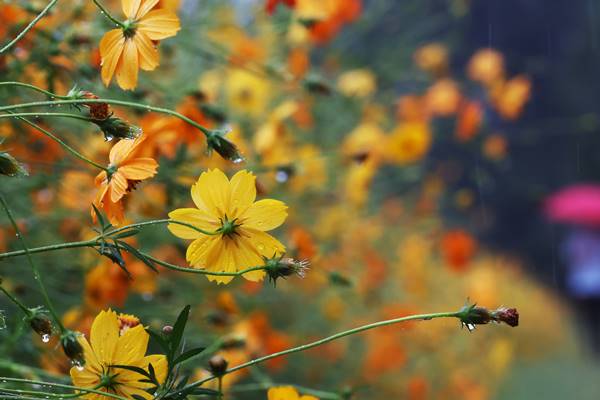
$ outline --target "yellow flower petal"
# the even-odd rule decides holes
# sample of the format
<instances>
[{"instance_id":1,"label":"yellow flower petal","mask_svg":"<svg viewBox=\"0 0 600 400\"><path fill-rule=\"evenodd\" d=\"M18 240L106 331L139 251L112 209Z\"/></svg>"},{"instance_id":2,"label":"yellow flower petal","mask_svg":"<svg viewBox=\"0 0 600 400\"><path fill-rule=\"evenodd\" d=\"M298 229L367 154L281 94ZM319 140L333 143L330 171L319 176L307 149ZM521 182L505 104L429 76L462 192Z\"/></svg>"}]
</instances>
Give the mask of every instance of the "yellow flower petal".
<instances>
[{"instance_id":1,"label":"yellow flower petal","mask_svg":"<svg viewBox=\"0 0 600 400\"><path fill-rule=\"evenodd\" d=\"M122 10L126 17L129 18L133 18L136 14L138 11L140 6L141 0L121 0Z\"/></svg>"},{"instance_id":2,"label":"yellow flower petal","mask_svg":"<svg viewBox=\"0 0 600 400\"><path fill-rule=\"evenodd\" d=\"M139 20L137 24L137 29L147 35L152 40L161 40L175 35L180 29L180 21L176 14L170 11L163 9L157 9L152 11L151 11L141 18Z\"/></svg>"},{"instance_id":3,"label":"yellow flower petal","mask_svg":"<svg viewBox=\"0 0 600 400\"><path fill-rule=\"evenodd\" d=\"M133 90L137 85L139 60L137 47L133 39L127 39L124 43L122 54L116 69L116 77L118 85L125 90Z\"/></svg>"},{"instance_id":4,"label":"yellow flower petal","mask_svg":"<svg viewBox=\"0 0 600 400\"><path fill-rule=\"evenodd\" d=\"M125 194L127 190L128 186L127 180L119 170L112 175L111 182L111 189L110 198L111 202L115 203L119 201Z\"/></svg>"},{"instance_id":5,"label":"yellow flower petal","mask_svg":"<svg viewBox=\"0 0 600 400\"><path fill-rule=\"evenodd\" d=\"M169 219L188 223L198 227L200 229L208 231L214 231L219 228L220 225L218 219L199 209L189 208L180 208L169 213ZM178 224L170 223L168 226L169 231L176 236L183 239L196 239L207 236L189 227Z\"/></svg>"},{"instance_id":6,"label":"yellow flower petal","mask_svg":"<svg viewBox=\"0 0 600 400\"><path fill-rule=\"evenodd\" d=\"M98 360L101 364L108 365L112 364L119 333L119 325L116 312L109 310L100 312L96 318L95 318L91 328L90 340L91 346Z\"/></svg>"},{"instance_id":7,"label":"yellow flower petal","mask_svg":"<svg viewBox=\"0 0 600 400\"><path fill-rule=\"evenodd\" d=\"M299 396L297 391L294 387L290 386L283 386L281 387L273 387L268 390L268 400L298 400Z\"/></svg>"},{"instance_id":8,"label":"yellow flower petal","mask_svg":"<svg viewBox=\"0 0 600 400\"><path fill-rule=\"evenodd\" d=\"M113 363L121 365L130 365L134 362L144 357L148 344L149 336L142 325L138 325L127 330L123 335L118 338L115 354L113 358Z\"/></svg>"},{"instance_id":9,"label":"yellow flower petal","mask_svg":"<svg viewBox=\"0 0 600 400\"><path fill-rule=\"evenodd\" d=\"M133 38L139 52L139 60L140 68L146 71L150 71L155 69L159 64L159 53L156 47L148 37L147 35L140 31L135 34Z\"/></svg>"},{"instance_id":10,"label":"yellow flower petal","mask_svg":"<svg viewBox=\"0 0 600 400\"><path fill-rule=\"evenodd\" d=\"M153 8L156 6L159 1L160 0L141 0L140 6L135 15L135 19L138 20L145 15Z\"/></svg>"},{"instance_id":11,"label":"yellow flower petal","mask_svg":"<svg viewBox=\"0 0 600 400\"><path fill-rule=\"evenodd\" d=\"M192 267L199 268L207 268L207 255L218 242L222 239L218 236L202 236L191 243L186 252L186 258Z\"/></svg>"},{"instance_id":12,"label":"yellow flower petal","mask_svg":"<svg viewBox=\"0 0 600 400\"><path fill-rule=\"evenodd\" d=\"M285 246L272 236L269 234L262 231L248 228L240 229L240 235L244 235L248 238L247 240L251 243L254 250L259 255L269 258L280 255L285 252Z\"/></svg>"},{"instance_id":13,"label":"yellow flower petal","mask_svg":"<svg viewBox=\"0 0 600 400\"><path fill-rule=\"evenodd\" d=\"M236 239L237 248L234 254L236 265L238 271L256 266L260 266L264 264L264 260L248 239L244 236L240 235ZM265 277L265 270L258 270L246 273L242 276L246 279L255 282L260 281Z\"/></svg>"},{"instance_id":14,"label":"yellow flower petal","mask_svg":"<svg viewBox=\"0 0 600 400\"><path fill-rule=\"evenodd\" d=\"M118 170L126 179L131 180L142 180L147 179L155 175L158 167L158 163L154 159L150 158L137 158L126 162L119 166Z\"/></svg>"},{"instance_id":15,"label":"yellow flower petal","mask_svg":"<svg viewBox=\"0 0 600 400\"><path fill-rule=\"evenodd\" d=\"M103 83L108 86L113 76L119 62L123 50L125 39L121 29L115 29L106 33L100 41L100 53L102 62L101 75Z\"/></svg>"},{"instance_id":16,"label":"yellow flower petal","mask_svg":"<svg viewBox=\"0 0 600 400\"><path fill-rule=\"evenodd\" d=\"M236 218L254 202L256 197L256 189L255 176L251 173L245 170L239 170L232 178L230 182L231 192L231 205L232 209L230 218Z\"/></svg>"},{"instance_id":17,"label":"yellow flower petal","mask_svg":"<svg viewBox=\"0 0 600 400\"><path fill-rule=\"evenodd\" d=\"M206 262L206 270L213 272L224 272L231 273L236 272L235 260L234 260L231 247L232 247L229 239L220 239L215 241L215 243L207 253ZM235 276L229 276L207 275L208 281L215 281L220 284L221 283L225 284L230 282Z\"/></svg>"},{"instance_id":18,"label":"yellow flower petal","mask_svg":"<svg viewBox=\"0 0 600 400\"><path fill-rule=\"evenodd\" d=\"M202 173L197 182L193 185L191 190L192 198L198 208L205 211L218 218L223 218L225 213L229 209L230 189L229 181L224 173L218 169L214 169Z\"/></svg>"},{"instance_id":19,"label":"yellow flower petal","mask_svg":"<svg viewBox=\"0 0 600 400\"><path fill-rule=\"evenodd\" d=\"M253 204L247 209L242 218L243 227L246 227L263 231L269 231L281 225L287 217L287 206L281 201L270 199L263 199Z\"/></svg>"}]
</instances>

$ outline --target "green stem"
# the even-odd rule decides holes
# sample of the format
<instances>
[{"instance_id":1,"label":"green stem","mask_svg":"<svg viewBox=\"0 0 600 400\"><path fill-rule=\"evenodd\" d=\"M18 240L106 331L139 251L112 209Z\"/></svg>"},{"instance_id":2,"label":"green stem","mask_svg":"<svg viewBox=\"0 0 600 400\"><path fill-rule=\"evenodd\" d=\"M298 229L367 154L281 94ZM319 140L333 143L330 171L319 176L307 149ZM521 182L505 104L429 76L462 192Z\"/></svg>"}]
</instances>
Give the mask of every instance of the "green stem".
<instances>
[{"instance_id":1,"label":"green stem","mask_svg":"<svg viewBox=\"0 0 600 400\"><path fill-rule=\"evenodd\" d=\"M27 318L31 316L31 311L21 302L14 296L9 292L2 286L0 284L0 291L1 291L19 308L23 311Z\"/></svg>"},{"instance_id":2,"label":"green stem","mask_svg":"<svg viewBox=\"0 0 600 400\"><path fill-rule=\"evenodd\" d=\"M85 241L63 243L45 246L33 248L29 249L29 254L41 253L44 252L65 249L72 248L89 247L93 247L97 242L97 238L91 240ZM19 251L14 251L0 254L0 260L13 257L21 256L26 254L26 250L17 250Z\"/></svg>"},{"instance_id":3,"label":"green stem","mask_svg":"<svg viewBox=\"0 0 600 400\"><path fill-rule=\"evenodd\" d=\"M63 375L56 375L42 369L28 366L12 362L5 359L0 361L0 370L6 370L12 374L18 374L24 376L42 376L51 379L68 381L71 378L68 378Z\"/></svg>"},{"instance_id":4,"label":"green stem","mask_svg":"<svg viewBox=\"0 0 600 400\"><path fill-rule=\"evenodd\" d=\"M341 332L310 343L267 355L236 366L229 369L224 373L227 374L282 356L307 350L341 338L369 330L381 327L395 324L413 320L430 320L438 318L458 318L460 314L460 312L450 312L423 314L419 314L381 321L365 325ZM212 376L191 383L185 386L182 390L187 390L201 385L216 378L216 376Z\"/></svg>"},{"instance_id":5,"label":"green stem","mask_svg":"<svg viewBox=\"0 0 600 400\"><path fill-rule=\"evenodd\" d=\"M175 111L164 108L126 101L110 99L72 99L70 100L42 101L12 105L0 107L0 111L7 111L20 108L25 108L49 106L55 105L72 104L106 103L107 104L118 105L160 113L170 115L184 121L200 130L205 136L210 136L211 130L201 125L189 118Z\"/></svg>"},{"instance_id":6,"label":"green stem","mask_svg":"<svg viewBox=\"0 0 600 400\"><path fill-rule=\"evenodd\" d=\"M50 113L46 112L44 113L12 113L12 112L8 114L0 115L0 119L9 118L32 117L59 117L75 119L84 121L91 122L90 118L83 116L75 114L65 113Z\"/></svg>"},{"instance_id":7,"label":"green stem","mask_svg":"<svg viewBox=\"0 0 600 400\"><path fill-rule=\"evenodd\" d=\"M44 114L33 114L27 113L15 114L11 113L7 115L0 115L0 118L7 117L14 117L22 121L41 132L55 141L60 145L66 150L76 157L85 162L97 168L108 172L108 169L93 161L89 159L68 145L63 141L55 135L47 130L23 117L20 115L42 115ZM64 116L79 117L72 114L65 114L60 116ZM83 119L90 121L82 117L77 119Z\"/></svg>"},{"instance_id":8,"label":"green stem","mask_svg":"<svg viewBox=\"0 0 600 400\"><path fill-rule=\"evenodd\" d=\"M38 269L32 258L28 248L17 224L3 195L0 192L0 202L8 217L25 252L35 278L39 286L46 305L59 329L62 334L65 330L65 329L52 304Z\"/></svg>"},{"instance_id":9,"label":"green stem","mask_svg":"<svg viewBox=\"0 0 600 400\"><path fill-rule=\"evenodd\" d=\"M160 224L171 223L188 227L206 235L216 235L220 233L217 231L206 231L195 226L195 225L187 223L182 221L167 219L161 219L159 220L145 221L124 226L114 230L106 232L105 233L106 236L110 236L128 229L133 228L153 225Z\"/></svg>"},{"instance_id":10,"label":"green stem","mask_svg":"<svg viewBox=\"0 0 600 400\"><path fill-rule=\"evenodd\" d=\"M110 20L118 26L125 29L125 25L123 23L112 16L103 5L96 0L93 0L94 4L99 8L102 14L103 14Z\"/></svg>"},{"instance_id":11,"label":"green stem","mask_svg":"<svg viewBox=\"0 0 600 400\"><path fill-rule=\"evenodd\" d=\"M16 43L30 30L34 27L37 22L47 14L52 7L56 4L58 0L51 0L45 8L26 26L24 30L19 33L15 38L0 49L0 55L6 51L10 48Z\"/></svg>"},{"instance_id":12,"label":"green stem","mask_svg":"<svg viewBox=\"0 0 600 400\"><path fill-rule=\"evenodd\" d=\"M221 400L223 400L224 396L223 392L223 388L222 381L223 381L222 376L219 376L218 379L218 391L219 393L218 398Z\"/></svg>"},{"instance_id":13,"label":"green stem","mask_svg":"<svg viewBox=\"0 0 600 400\"><path fill-rule=\"evenodd\" d=\"M141 254L150 260L168 269L189 273L199 274L203 275L220 276L230 276L235 277L240 276L246 273L254 271L263 270L266 268L264 265L251 267L235 272L215 272L209 271L202 269L198 269L191 267L184 267L172 264L161 260L154 257L147 253L140 251Z\"/></svg>"},{"instance_id":14,"label":"green stem","mask_svg":"<svg viewBox=\"0 0 600 400\"><path fill-rule=\"evenodd\" d=\"M59 388L75 390L88 393L92 393L121 400L128 400L125 398L111 393L98 390L91 388L86 388L63 384L26 379L6 377L0 377L0 381L7 382L23 383L28 384Z\"/></svg>"},{"instance_id":15,"label":"green stem","mask_svg":"<svg viewBox=\"0 0 600 400\"><path fill-rule=\"evenodd\" d=\"M20 82L12 81L7 81L5 82L0 82L0 86L18 86L28 88L38 92L46 95L52 98L62 99L66 100L72 98L69 96L61 96L38 87L30 84Z\"/></svg>"}]
</instances>

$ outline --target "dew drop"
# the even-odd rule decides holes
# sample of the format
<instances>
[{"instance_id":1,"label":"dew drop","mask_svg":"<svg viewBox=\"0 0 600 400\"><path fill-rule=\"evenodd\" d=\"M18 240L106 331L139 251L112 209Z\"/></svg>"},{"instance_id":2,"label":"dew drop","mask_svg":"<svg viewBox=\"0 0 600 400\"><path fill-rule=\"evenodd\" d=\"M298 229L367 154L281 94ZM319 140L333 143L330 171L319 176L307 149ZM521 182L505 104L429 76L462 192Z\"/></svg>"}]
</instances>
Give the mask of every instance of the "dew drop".
<instances>
[{"instance_id":1,"label":"dew drop","mask_svg":"<svg viewBox=\"0 0 600 400\"><path fill-rule=\"evenodd\" d=\"M245 159L241 156L238 156L234 157L231 161L235 164L239 164L243 162L244 160Z\"/></svg>"},{"instance_id":2,"label":"dew drop","mask_svg":"<svg viewBox=\"0 0 600 400\"><path fill-rule=\"evenodd\" d=\"M286 172L281 170L276 172L275 178L277 182L282 183L286 182L289 178L289 174Z\"/></svg>"},{"instance_id":3,"label":"dew drop","mask_svg":"<svg viewBox=\"0 0 600 400\"><path fill-rule=\"evenodd\" d=\"M258 250L260 251L264 251L265 249L265 245L263 243L259 243L257 246Z\"/></svg>"},{"instance_id":4,"label":"dew drop","mask_svg":"<svg viewBox=\"0 0 600 400\"><path fill-rule=\"evenodd\" d=\"M43 334L41 338L43 343L48 343L50 339L50 335L48 334Z\"/></svg>"}]
</instances>

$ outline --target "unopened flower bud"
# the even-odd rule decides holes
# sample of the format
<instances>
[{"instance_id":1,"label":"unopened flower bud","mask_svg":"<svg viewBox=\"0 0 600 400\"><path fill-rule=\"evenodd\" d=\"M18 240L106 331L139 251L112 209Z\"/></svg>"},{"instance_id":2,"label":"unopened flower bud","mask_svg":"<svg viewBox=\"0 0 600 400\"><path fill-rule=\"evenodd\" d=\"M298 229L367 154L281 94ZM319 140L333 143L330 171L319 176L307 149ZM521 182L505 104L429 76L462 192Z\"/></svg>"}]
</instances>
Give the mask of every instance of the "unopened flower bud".
<instances>
[{"instance_id":1,"label":"unopened flower bud","mask_svg":"<svg viewBox=\"0 0 600 400\"><path fill-rule=\"evenodd\" d=\"M91 102L83 104L89 108L89 113L91 118L95 120L104 120L108 118L112 115L111 109L107 103L99 102ZM98 99L99 97L93 93L88 91L81 91L80 94L82 99Z\"/></svg>"},{"instance_id":2,"label":"unopened flower bud","mask_svg":"<svg viewBox=\"0 0 600 400\"><path fill-rule=\"evenodd\" d=\"M329 95L332 93L332 89L330 85L321 78L316 76L309 76L302 82L306 90L312 93L323 95Z\"/></svg>"},{"instance_id":3,"label":"unopened flower bud","mask_svg":"<svg viewBox=\"0 0 600 400\"><path fill-rule=\"evenodd\" d=\"M173 331L173 326L169 325L165 325L162 329L162 333L166 335L170 335Z\"/></svg>"},{"instance_id":4,"label":"unopened flower bud","mask_svg":"<svg viewBox=\"0 0 600 400\"><path fill-rule=\"evenodd\" d=\"M305 260L299 261L292 258L274 258L266 260L266 267L265 269L271 281L275 284L278 278L285 278L294 274L304 279L309 268L309 262Z\"/></svg>"},{"instance_id":5,"label":"unopened flower bud","mask_svg":"<svg viewBox=\"0 0 600 400\"><path fill-rule=\"evenodd\" d=\"M227 370L228 364L228 363L222 356L218 355L213 355L208 362L209 368L211 372L213 375L218 377L224 375Z\"/></svg>"},{"instance_id":6,"label":"unopened flower bud","mask_svg":"<svg viewBox=\"0 0 600 400\"><path fill-rule=\"evenodd\" d=\"M245 161L239 150L234 143L225 138L224 135L229 131L224 130L222 131L212 131L208 134L207 139L207 149L208 153L212 152L213 150L219 154L223 158L237 164Z\"/></svg>"},{"instance_id":7,"label":"unopened flower bud","mask_svg":"<svg viewBox=\"0 0 600 400\"><path fill-rule=\"evenodd\" d=\"M41 311L37 309L31 309L32 313L29 319L29 323L32 329L41 337L43 342L46 343L50 340L50 337L52 333L52 324L49 318Z\"/></svg>"},{"instance_id":8,"label":"unopened flower bud","mask_svg":"<svg viewBox=\"0 0 600 400\"><path fill-rule=\"evenodd\" d=\"M475 329L475 325L486 324L493 322L501 323L502 322L512 327L518 326L519 316L518 311L514 308L509 308L501 307L496 310L491 311L486 308L477 306L474 304L466 304L459 312L458 317L463 325L466 326L469 331L473 331Z\"/></svg>"},{"instance_id":9,"label":"unopened flower bud","mask_svg":"<svg viewBox=\"0 0 600 400\"><path fill-rule=\"evenodd\" d=\"M81 367L81 366L85 365L84 351L82 346L79 341L80 333L68 330L61 337L61 343L63 350L65 354L72 362L74 364Z\"/></svg>"},{"instance_id":10,"label":"unopened flower bud","mask_svg":"<svg viewBox=\"0 0 600 400\"><path fill-rule=\"evenodd\" d=\"M109 116L108 118L102 119L91 119L103 132L106 141L111 141L115 138L122 139L134 139L140 136L142 132L141 128L131 124L117 117Z\"/></svg>"},{"instance_id":11,"label":"unopened flower bud","mask_svg":"<svg viewBox=\"0 0 600 400\"><path fill-rule=\"evenodd\" d=\"M503 322L512 327L516 327L519 323L519 314L516 308L511 308L501 307L496 310L492 312L492 318L497 322Z\"/></svg>"},{"instance_id":12,"label":"unopened flower bud","mask_svg":"<svg viewBox=\"0 0 600 400\"><path fill-rule=\"evenodd\" d=\"M12 177L22 176L26 176L29 174L22 165L13 157L9 153L5 152L0 152L0 174Z\"/></svg>"}]
</instances>

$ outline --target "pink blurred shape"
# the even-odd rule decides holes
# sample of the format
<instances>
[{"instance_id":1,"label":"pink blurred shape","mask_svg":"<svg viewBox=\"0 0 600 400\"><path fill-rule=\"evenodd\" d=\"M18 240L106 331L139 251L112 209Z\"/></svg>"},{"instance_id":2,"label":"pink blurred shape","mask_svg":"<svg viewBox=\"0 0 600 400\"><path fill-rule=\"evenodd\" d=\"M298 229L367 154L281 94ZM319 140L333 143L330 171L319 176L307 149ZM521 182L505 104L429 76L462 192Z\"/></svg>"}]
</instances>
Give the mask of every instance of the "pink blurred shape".
<instances>
[{"instance_id":1,"label":"pink blurred shape","mask_svg":"<svg viewBox=\"0 0 600 400\"><path fill-rule=\"evenodd\" d=\"M545 202L544 210L549 219L556 222L569 223L578 225L593 226L600 226L600 185L596 184L576 184L562 189L548 197Z\"/></svg>"}]
</instances>

